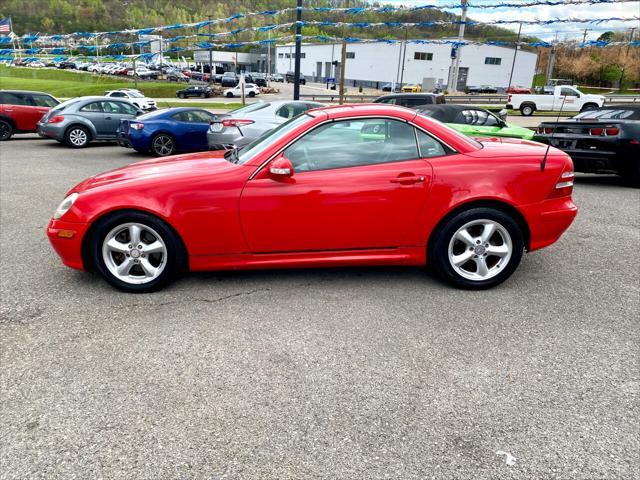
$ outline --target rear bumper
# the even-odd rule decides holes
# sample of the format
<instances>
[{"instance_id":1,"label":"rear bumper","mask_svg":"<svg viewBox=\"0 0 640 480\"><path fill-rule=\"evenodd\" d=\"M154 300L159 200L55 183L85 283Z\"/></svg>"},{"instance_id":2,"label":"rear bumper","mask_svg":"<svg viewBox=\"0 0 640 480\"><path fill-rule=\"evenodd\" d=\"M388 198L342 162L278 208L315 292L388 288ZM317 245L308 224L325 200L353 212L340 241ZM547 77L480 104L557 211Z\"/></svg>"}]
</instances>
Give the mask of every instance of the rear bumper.
<instances>
[{"instance_id":1,"label":"rear bumper","mask_svg":"<svg viewBox=\"0 0 640 480\"><path fill-rule=\"evenodd\" d=\"M46 138L51 138L59 140L64 140L64 128L60 128L56 125L53 125L38 123L37 128L37 132L39 136Z\"/></svg>"},{"instance_id":2,"label":"rear bumper","mask_svg":"<svg viewBox=\"0 0 640 480\"><path fill-rule=\"evenodd\" d=\"M85 270L84 263L82 257L82 241L89 227L88 223L72 223L51 219L47 229L47 235L52 246L55 251L60 257L63 263L72 268L80 270Z\"/></svg>"},{"instance_id":3,"label":"rear bumper","mask_svg":"<svg viewBox=\"0 0 640 480\"><path fill-rule=\"evenodd\" d=\"M564 197L560 198L546 200L538 204L526 206L521 209L529 226L530 234L529 250L533 251L555 243L569 227L577 215L578 209L571 197Z\"/></svg>"}]
</instances>

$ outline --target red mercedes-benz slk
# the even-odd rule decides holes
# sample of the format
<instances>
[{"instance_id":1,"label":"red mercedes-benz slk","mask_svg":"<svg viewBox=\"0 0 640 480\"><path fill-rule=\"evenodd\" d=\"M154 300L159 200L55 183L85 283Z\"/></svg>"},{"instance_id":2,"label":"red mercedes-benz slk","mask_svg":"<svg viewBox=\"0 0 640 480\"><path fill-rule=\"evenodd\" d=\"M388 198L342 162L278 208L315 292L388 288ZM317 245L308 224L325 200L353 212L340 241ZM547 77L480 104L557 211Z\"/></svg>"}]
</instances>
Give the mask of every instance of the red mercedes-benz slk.
<instances>
[{"instance_id":1,"label":"red mercedes-benz slk","mask_svg":"<svg viewBox=\"0 0 640 480\"><path fill-rule=\"evenodd\" d=\"M518 266L524 250L532 251L554 243L570 225L578 210L572 201L573 167L570 157L559 150L528 141L489 139L480 143L402 106L375 105L331 107L311 110L279 126L239 151L208 152L144 161L89 178L71 189L56 211L48 227L48 237L65 264L73 268L96 271L112 285L128 292L144 292L159 289L184 271L352 265L430 265L444 278L460 288L489 288L507 279Z\"/></svg>"}]
</instances>

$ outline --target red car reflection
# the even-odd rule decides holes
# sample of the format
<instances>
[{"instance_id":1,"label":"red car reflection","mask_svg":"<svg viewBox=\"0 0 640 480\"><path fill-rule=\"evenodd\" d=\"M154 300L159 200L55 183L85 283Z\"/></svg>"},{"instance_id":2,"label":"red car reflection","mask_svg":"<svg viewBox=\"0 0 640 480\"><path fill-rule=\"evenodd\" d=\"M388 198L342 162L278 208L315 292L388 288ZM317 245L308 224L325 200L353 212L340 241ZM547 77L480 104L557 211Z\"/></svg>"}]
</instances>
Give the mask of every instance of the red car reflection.
<instances>
[{"instance_id":1,"label":"red car reflection","mask_svg":"<svg viewBox=\"0 0 640 480\"><path fill-rule=\"evenodd\" d=\"M573 165L569 155L550 147L543 169L546 146L529 141L489 139L480 143L414 111L400 107L378 104L314 109L288 121L239 151L208 152L144 161L92 177L71 189L48 226L48 238L67 266L98 272L113 286L129 292L153 291L167 284L182 271L359 265L432 265L443 278L460 288L489 288L507 279L517 268L524 250L532 251L554 243L569 226L578 211L572 201Z\"/></svg>"}]
</instances>

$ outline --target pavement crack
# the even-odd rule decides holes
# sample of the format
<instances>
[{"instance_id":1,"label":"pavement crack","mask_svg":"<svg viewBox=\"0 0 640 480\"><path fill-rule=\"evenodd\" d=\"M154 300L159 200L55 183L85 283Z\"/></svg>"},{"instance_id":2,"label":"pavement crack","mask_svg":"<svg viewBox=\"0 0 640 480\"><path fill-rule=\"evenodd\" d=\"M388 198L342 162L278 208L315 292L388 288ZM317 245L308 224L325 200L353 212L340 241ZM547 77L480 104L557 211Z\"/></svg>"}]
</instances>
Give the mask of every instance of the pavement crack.
<instances>
[{"instance_id":1,"label":"pavement crack","mask_svg":"<svg viewBox=\"0 0 640 480\"><path fill-rule=\"evenodd\" d=\"M218 303L233 298L252 295L256 293L266 291L270 291L270 288L259 288L261 289L256 289L248 291L243 292L239 292L221 297L213 299L201 298L194 298L190 300L192 301L207 303Z\"/></svg>"}]
</instances>

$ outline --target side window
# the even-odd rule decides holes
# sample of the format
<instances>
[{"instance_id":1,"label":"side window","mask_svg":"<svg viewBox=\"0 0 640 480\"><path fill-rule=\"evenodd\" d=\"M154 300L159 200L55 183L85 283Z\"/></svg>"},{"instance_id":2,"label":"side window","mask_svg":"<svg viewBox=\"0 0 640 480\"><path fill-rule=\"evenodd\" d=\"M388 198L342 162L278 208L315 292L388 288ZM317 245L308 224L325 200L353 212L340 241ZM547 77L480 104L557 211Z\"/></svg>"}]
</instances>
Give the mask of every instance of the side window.
<instances>
[{"instance_id":1,"label":"side window","mask_svg":"<svg viewBox=\"0 0 640 480\"><path fill-rule=\"evenodd\" d=\"M201 111L199 111L195 110L197 111L186 112L189 113L190 121L196 123L209 123L212 119L213 115L212 115L207 112Z\"/></svg>"},{"instance_id":2,"label":"side window","mask_svg":"<svg viewBox=\"0 0 640 480\"><path fill-rule=\"evenodd\" d=\"M564 96L577 96L577 95L576 91L570 88L563 88L565 87L561 88L561 95Z\"/></svg>"},{"instance_id":3,"label":"side window","mask_svg":"<svg viewBox=\"0 0 640 480\"><path fill-rule=\"evenodd\" d=\"M101 113L103 111L102 107L101 102L93 102L86 105L80 109L80 111L89 112L97 112Z\"/></svg>"},{"instance_id":4,"label":"side window","mask_svg":"<svg viewBox=\"0 0 640 480\"><path fill-rule=\"evenodd\" d=\"M416 98L409 98L405 99L406 106L411 107L432 103L431 98L429 97L420 97Z\"/></svg>"},{"instance_id":5,"label":"side window","mask_svg":"<svg viewBox=\"0 0 640 480\"><path fill-rule=\"evenodd\" d=\"M52 97L45 95L33 95L33 98L34 102L37 106L46 107L53 107L57 105L58 103Z\"/></svg>"},{"instance_id":6,"label":"side window","mask_svg":"<svg viewBox=\"0 0 640 480\"><path fill-rule=\"evenodd\" d=\"M137 114L137 110L134 106L127 103L119 102L117 102L119 105L121 109L121 113L132 115L136 115Z\"/></svg>"},{"instance_id":7,"label":"side window","mask_svg":"<svg viewBox=\"0 0 640 480\"><path fill-rule=\"evenodd\" d=\"M394 97L390 97L392 98L384 98L377 102L377 103L392 104L396 104L396 98Z\"/></svg>"},{"instance_id":8,"label":"side window","mask_svg":"<svg viewBox=\"0 0 640 480\"><path fill-rule=\"evenodd\" d=\"M105 113L120 114L125 114L130 113L124 108L129 106L121 102L112 102L106 101L108 102L102 102L102 108Z\"/></svg>"},{"instance_id":9,"label":"side window","mask_svg":"<svg viewBox=\"0 0 640 480\"><path fill-rule=\"evenodd\" d=\"M188 121L187 117L186 116L186 112L179 112L175 114L170 117L175 120L180 122L184 122Z\"/></svg>"},{"instance_id":10,"label":"side window","mask_svg":"<svg viewBox=\"0 0 640 480\"><path fill-rule=\"evenodd\" d=\"M300 172L331 169L352 167L400 161L419 158L413 126L396 120L368 118L334 122L321 126L307 134L285 150L284 154L292 163L296 172Z\"/></svg>"},{"instance_id":11,"label":"side window","mask_svg":"<svg viewBox=\"0 0 640 480\"><path fill-rule=\"evenodd\" d=\"M24 105L24 104L21 99L15 94L7 92L0 92L0 104L15 105Z\"/></svg>"},{"instance_id":12,"label":"side window","mask_svg":"<svg viewBox=\"0 0 640 480\"><path fill-rule=\"evenodd\" d=\"M432 157L443 156L447 153L443 145L438 141L434 138L420 130L416 129L416 134L417 136L420 153L421 158L428 158Z\"/></svg>"},{"instance_id":13,"label":"side window","mask_svg":"<svg viewBox=\"0 0 640 480\"><path fill-rule=\"evenodd\" d=\"M294 117L306 111L310 107L305 104L284 104L281 108L277 110L276 115L285 118L289 119Z\"/></svg>"}]
</instances>

